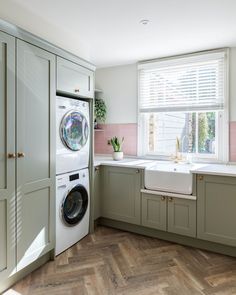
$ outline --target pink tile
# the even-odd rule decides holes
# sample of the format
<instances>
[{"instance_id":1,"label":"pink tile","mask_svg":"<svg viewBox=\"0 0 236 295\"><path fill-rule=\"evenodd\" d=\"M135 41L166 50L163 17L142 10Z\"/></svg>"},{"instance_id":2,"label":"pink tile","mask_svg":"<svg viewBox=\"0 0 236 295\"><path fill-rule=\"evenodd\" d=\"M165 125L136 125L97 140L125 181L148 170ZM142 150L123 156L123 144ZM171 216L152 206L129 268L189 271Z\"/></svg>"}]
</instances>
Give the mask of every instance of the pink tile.
<instances>
[{"instance_id":1,"label":"pink tile","mask_svg":"<svg viewBox=\"0 0 236 295\"><path fill-rule=\"evenodd\" d=\"M112 153L112 147L107 144L107 141L111 138L115 136L119 137L120 138L124 137L123 152L127 155L137 155L137 124L101 124L103 125L98 126L104 130L103 132L95 132L95 153L102 154L107 154Z\"/></svg>"}]
</instances>

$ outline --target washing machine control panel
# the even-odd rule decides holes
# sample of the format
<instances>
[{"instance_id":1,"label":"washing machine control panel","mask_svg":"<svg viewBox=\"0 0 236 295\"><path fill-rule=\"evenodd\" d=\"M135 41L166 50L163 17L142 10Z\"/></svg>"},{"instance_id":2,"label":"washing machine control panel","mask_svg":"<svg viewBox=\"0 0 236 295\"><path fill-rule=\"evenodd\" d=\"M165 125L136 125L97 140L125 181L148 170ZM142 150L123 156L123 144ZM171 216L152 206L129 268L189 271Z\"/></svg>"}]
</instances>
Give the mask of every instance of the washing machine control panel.
<instances>
[{"instance_id":1,"label":"washing machine control panel","mask_svg":"<svg viewBox=\"0 0 236 295\"><path fill-rule=\"evenodd\" d=\"M79 179L80 177L79 178L79 173L75 173L77 174L73 174L69 176L69 181L73 181Z\"/></svg>"}]
</instances>

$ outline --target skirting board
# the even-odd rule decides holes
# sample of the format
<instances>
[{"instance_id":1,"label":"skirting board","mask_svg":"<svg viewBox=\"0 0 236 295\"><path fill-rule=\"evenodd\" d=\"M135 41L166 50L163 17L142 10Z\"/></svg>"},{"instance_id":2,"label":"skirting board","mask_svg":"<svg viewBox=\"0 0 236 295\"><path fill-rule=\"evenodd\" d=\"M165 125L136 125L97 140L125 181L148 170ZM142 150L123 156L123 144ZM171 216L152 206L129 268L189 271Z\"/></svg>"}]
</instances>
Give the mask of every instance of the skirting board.
<instances>
[{"instance_id":1,"label":"skirting board","mask_svg":"<svg viewBox=\"0 0 236 295\"><path fill-rule=\"evenodd\" d=\"M136 225L104 218L103 217L96 220L97 224L98 224L126 231L131 232L142 235L156 238L192 247L206 250L234 257L236 257L236 247L233 247L225 245L215 243L201 240L196 238L187 237L171 233L166 232L145 227L140 225Z\"/></svg>"},{"instance_id":2,"label":"skirting board","mask_svg":"<svg viewBox=\"0 0 236 295\"><path fill-rule=\"evenodd\" d=\"M3 291L5 291L15 284L15 283L23 278L50 260L53 260L53 255L54 257L53 250L51 252L47 253L34 262L11 277L2 282L0 282L0 293L1 295Z\"/></svg>"}]
</instances>

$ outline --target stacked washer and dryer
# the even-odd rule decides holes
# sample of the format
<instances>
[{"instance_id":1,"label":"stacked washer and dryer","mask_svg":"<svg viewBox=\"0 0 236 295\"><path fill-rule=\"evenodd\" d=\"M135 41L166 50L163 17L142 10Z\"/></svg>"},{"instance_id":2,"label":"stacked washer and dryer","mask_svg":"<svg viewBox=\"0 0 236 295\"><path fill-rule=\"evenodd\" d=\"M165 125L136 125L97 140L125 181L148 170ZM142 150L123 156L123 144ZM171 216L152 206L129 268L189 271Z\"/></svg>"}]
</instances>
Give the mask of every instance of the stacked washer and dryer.
<instances>
[{"instance_id":1,"label":"stacked washer and dryer","mask_svg":"<svg viewBox=\"0 0 236 295\"><path fill-rule=\"evenodd\" d=\"M89 162L90 142L89 138L90 134L89 103L85 101L64 97L58 96L56 102L56 123L57 133L56 144L57 148L56 155L56 239L56 245L55 254L59 254L77 242L89 233L89 209L90 205L89 182Z\"/></svg>"}]
</instances>

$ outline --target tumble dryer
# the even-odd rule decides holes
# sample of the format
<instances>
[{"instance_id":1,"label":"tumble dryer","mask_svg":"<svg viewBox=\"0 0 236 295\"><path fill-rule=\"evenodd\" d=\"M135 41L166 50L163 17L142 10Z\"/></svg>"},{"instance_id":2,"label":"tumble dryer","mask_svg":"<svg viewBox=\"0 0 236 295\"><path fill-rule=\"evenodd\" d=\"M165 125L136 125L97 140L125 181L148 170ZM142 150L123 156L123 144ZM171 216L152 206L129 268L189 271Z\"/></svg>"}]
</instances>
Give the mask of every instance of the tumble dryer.
<instances>
[{"instance_id":1,"label":"tumble dryer","mask_svg":"<svg viewBox=\"0 0 236 295\"><path fill-rule=\"evenodd\" d=\"M85 168L87 168L89 164L89 152L90 142L89 138L90 134L89 115L89 103L84 101L65 97L58 96L56 102L56 147L57 145L56 154L56 175L61 174Z\"/></svg>"}]
</instances>

